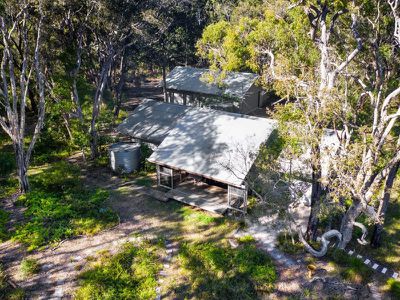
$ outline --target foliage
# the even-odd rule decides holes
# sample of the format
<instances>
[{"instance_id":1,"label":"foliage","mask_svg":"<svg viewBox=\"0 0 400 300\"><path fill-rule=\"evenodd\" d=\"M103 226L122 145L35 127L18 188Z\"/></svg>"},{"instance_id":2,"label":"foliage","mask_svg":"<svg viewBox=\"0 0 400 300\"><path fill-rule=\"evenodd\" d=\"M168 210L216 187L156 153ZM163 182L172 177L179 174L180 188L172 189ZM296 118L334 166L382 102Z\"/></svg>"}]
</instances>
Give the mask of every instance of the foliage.
<instances>
[{"instance_id":1,"label":"foliage","mask_svg":"<svg viewBox=\"0 0 400 300\"><path fill-rule=\"evenodd\" d=\"M106 258L96 263L94 267L84 272L80 276L80 286L75 295L76 299L156 299L157 274L161 267L161 265L158 261L157 251L160 246L154 245L149 242L144 242L137 246L128 243L124 245L122 251L110 258Z\"/></svg>"},{"instance_id":2,"label":"foliage","mask_svg":"<svg viewBox=\"0 0 400 300\"><path fill-rule=\"evenodd\" d=\"M23 259L20 266L22 274L26 278L38 273L40 271L40 267L38 261L34 259L24 258L26 259Z\"/></svg>"},{"instance_id":3,"label":"foliage","mask_svg":"<svg viewBox=\"0 0 400 300\"><path fill-rule=\"evenodd\" d=\"M151 155L153 153L152 149L147 145L148 144L142 143L140 149L141 156L140 163L141 168L140 166L141 171L143 171L147 173L155 172L156 171L156 167L155 164L148 162L147 160Z\"/></svg>"},{"instance_id":4,"label":"foliage","mask_svg":"<svg viewBox=\"0 0 400 300\"><path fill-rule=\"evenodd\" d=\"M202 299L254 299L259 294L271 292L277 277L274 266L269 258L262 252L256 249L254 245L245 243L242 247L234 249L217 245L213 243L204 243L200 244L186 244L181 247L179 258L182 266L188 273L191 283L190 292Z\"/></svg>"},{"instance_id":5,"label":"foliage","mask_svg":"<svg viewBox=\"0 0 400 300\"><path fill-rule=\"evenodd\" d=\"M50 243L58 242L66 238L82 234L94 234L115 224L117 219L117 215L104 204L109 195L106 190L99 189L91 190L83 187L81 183L79 167L73 166L65 162L60 162L52 165L38 174L30 176L33 188L32 191L20 197L18 201L27 208L25 212L25 217L26 221L18 225L13 238L28 245L28 249L31 250L44 246Z\"/></svg>"},{"instance_id":6,"label":"foliage","mask_svg":"<svg viewBox=\"0 0 400 300\"><path fill-rule=\"evenodd\" d=\"M297 254L304 253L304 247L302 243L299 240L297 236L293 236L289 233L287 232L283 232L278 235L277 240L277 244L279 249L284 252L290 254Z\"/></svg>"},{"instance_id":7,"label":"foliage","mask_svg":"<svg viewBox=\"0 0 400 300\"><path fill-rule=\"evenodd\" d=\"M9 214L7 211L0 209L0 243L3 242L9 238L9 233L7 228L7 224L9 220Z\"/></svg>"},{"instance_id":8,"label":"foliage","mask_svg":"<svg viewBox=\"0 0 400 300\"><path fill-rule=\"evenodd\" d=\"M355 283L359 284L369 282L374 271L369 267L364 264L363 261L355 257L350 256L344 251L339 249L335 249L328 252L328 257L332 260L331 263L336 267L337 271L344 279L349 281Z\"/></svg>"},{"instance_id":9,"label":"foliage","mask_svg":"<svg viewBox=\"0 0 400 300\"><path fill-rule=\"evenodd\" d=\"M25 299L25 294L22 288L13 288L7 281L7 275L4 270L3 266L0 263L0 299L9 300L21 300Z\"/></svg>"},{"instance_id":10,"label":"foliage","mask_svg":"<svg viewBox=\"0 0 400 300\"><path fill-rule=\"evenodd\" d=\"M391 278L387 281L388 288L389 286L389 291L392 295L394 297L397 299L400 298L400 282L398 280Z\"/></svg>"}]
</instances>

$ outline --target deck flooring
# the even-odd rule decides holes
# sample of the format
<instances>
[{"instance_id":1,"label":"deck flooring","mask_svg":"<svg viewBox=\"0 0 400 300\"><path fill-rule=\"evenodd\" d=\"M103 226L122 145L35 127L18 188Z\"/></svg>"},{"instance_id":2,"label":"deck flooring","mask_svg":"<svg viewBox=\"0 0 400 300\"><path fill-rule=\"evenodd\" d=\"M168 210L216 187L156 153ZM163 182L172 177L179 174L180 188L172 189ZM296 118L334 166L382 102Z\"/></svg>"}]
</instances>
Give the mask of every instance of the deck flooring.
<instances>
[{"instance_id":1,"label":"deck flooring","mask_svg":"<svg viewBox=\"0 0 400 300\"><path fill-rule=\"evenodd\" d=\"M208 211L219 214L224 214L227 209L227 190L216 186L212 186L201 182L199 183L195 183L191 180L188 180L181 183L171 190L166 193L167 197L190 205L195 206Z\"/></svg>"}]
</instances>

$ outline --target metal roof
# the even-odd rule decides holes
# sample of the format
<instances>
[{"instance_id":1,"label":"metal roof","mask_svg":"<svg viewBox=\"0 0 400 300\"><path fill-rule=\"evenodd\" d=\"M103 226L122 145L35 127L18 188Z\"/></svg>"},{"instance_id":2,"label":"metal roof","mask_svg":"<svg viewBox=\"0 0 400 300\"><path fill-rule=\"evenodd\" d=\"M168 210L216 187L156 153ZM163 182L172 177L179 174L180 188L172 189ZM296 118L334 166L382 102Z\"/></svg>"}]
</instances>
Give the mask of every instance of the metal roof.
<instances>
[{"instance_id":1,"label":"metal roof","mask_svg":"<svg viewBox=\"0 0 400 300\"><path fill-rule=\"evenodd\" d=\"M225 95L231 97L244 98L247 92L252 86L258 78L258 75L252 73L234 72L227 72L226 77L222 79L221 87L214 83L208 83L205 79L205 77L211 70L198 68L177 66L169 73L166 79L166 83L167 89L171 89L196 93L219 96Z\"/></svg>"},{"instance_id":2,"label":"metal roof","mask_svg":"<svg viewBox=\"0 0 400 300\"><path fill-rule=\"evenodd\" d=\"M191 108L177 123L164 140L148 159L151 162L196 174L218 181L235 186L241 186L245 178L256 158L260 145L266 141L277 126L277 122L273 120L248 116L209 109Z\"/></svg>"},{"instance_id":3,"label":"metal roof","mask_svg":"<svg viewBox=\"0 0 400 300\"><path fill-rule=\"evenodd\" d=\"M175 104L167 103L149 99L145 99L133 112L130 116L123 121L117 128L120 133L128 135L135 138L141 139L147 142L158 144L162 142L169 132L174 126L177 121L189 108L185 106Z\"/></svg>"}]
</instances>

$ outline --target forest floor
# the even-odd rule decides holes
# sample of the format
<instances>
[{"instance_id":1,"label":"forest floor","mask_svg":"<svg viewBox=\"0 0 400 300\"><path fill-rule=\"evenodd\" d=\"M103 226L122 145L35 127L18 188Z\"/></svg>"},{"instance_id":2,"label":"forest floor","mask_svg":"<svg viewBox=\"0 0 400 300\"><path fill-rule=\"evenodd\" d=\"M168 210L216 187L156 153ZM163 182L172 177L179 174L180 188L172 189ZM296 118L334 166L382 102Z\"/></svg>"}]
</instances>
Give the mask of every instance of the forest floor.
<instances>
[{"instance_id":1,"label":"forest floor","mask_svg":"<svg viewBox=\"0 0 400 300\"><path fill-rule=\"evenodd\" d=\"M27 252L22 245L10 240L0 244L0 259L13 282L25 290L29 299L47 299L72 298L74 291L79 285L79 275L90 266L90 262L106 251L114 255L126 241L135 243L142 239L162 239L179 246L189 242L222 242L228 243L241 224L237 221L198 210L173 201L161 202L147 195L145 187L134 183L126 184L125 179L114 175L106 168L84 168L85 179L83 184L93 187L97 186L111 190L108 204L119 216L119 224L115 227L92 236L81 236L63 241L57 245L40 251ZM307 267L304 262L289 266L275 262L278 278L273 293L269 295L269 299L278 299L296 296L312 299L318 295L330 295L334 293L339 295L343 292L351 292L353 296L372 299L370 291L361 285L347 284L328 272L327 264L318 263L318 279L308 277ZM186 294L192 284L186 274L181 272L178 260L172 257L162 275L159 290L162 299L180 299ZM40 267L40 273L24 279L20 266L23 259L28 257L37 260ZM21 217L21 212L18 207L15 211L12 205L7 208L12 214L12 219ZM323 290L330 290L330 294L324 294ZM196 294L191 296L196 299Z\"/></svg>"}]
</instances>

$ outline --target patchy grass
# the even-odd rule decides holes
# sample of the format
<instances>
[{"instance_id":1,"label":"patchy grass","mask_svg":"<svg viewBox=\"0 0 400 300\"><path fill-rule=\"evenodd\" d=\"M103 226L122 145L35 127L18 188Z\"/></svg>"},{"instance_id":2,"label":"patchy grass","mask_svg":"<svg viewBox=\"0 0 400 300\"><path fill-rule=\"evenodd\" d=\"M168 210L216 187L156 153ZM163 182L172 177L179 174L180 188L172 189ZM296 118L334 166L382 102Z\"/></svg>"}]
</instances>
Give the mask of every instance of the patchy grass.
<instances>
[{"instance_id":1,"label":"patchy grass","mask_svg":"<svg viewBox=\"0 0 400 300\"><path fill-rule=\"evenodd\" d=\"M221 246L215 243L197 243L195 244L185 244L181 247L179 255L179 261L185 275L189 278L190 286L185 287L179 294L181 298L216 299L254 299L261 295L272 291L277 276L273 265L269 257L257 249L250 243L235 249L225 246Z\"/></svg>"},{"instance_id":2,"label":"patchy grass","mask_svg":"<svg viewBox=\"0 0 400 300\"><path fill-rule=\"evenodd\" d=\"M98 260L94 263L92 268L84 272L80 276L80 286L75 295L76 299L156 299L157 274L161 267L157 253L160 249L158 245L145 241L137 247L130 243L124 245L122 250L114 256L111 256L102 254Z\"/></svg>"},{"instance_id":3,"label":"patchy grass","mask_svg":"<svg viewBox=\"0 0 400 300\"><path fill-rule=\"evenodd\" d=\"M9 233L7 228L7 224L9 220L9 214L7 211L0 209L0 243L5 241L8 240L9 236Z\"/></svg>"},{"instance_id":4,"label":"patchy grass","mask_svg":"<svg viewBox=\"0 0 400 300\"><path fill-rule=\"evenodd\" d=\"M213 223L215 223L222 219L221 217L216 217L210 214L200 210L196 210L188 206L182 206L179 211L179 212L183 218L184 222L197 225L209 225Z\"/></svg>"},{"instance_id":5,"label":"patchy grass","mask_svg":"<svg viewBox=\"0 0 400 300\"><path fill-rule=\"evenodd\" d=\"M38 260L26 258L24 259L23 259L20 265L20 268L22 273L25 278L32 276L40 271L40 267L37 261Z\"/></svg>"},{"instance_id":6,"label":"patchy grass","mask_svg":"<svg viewBox=\"0 0 400 300\"><path fill-rule=\"evenodd\" d=\"M9 283L7 280L7 275L4 270L2 265L0 263L0 299L15 300L20 300L25 299L25 293L23 289L19 288L13 288Z\"/></svg>"},{"instance_id":7,"label":"patchy grass","mask_svg":"<svg viewBox=\"0 0 400 300\"><path fill-rule=\"evenodd\" d=\"M256 241L254 237L250 235L245 235L238 238L239 245L240 244L248 244L255 243Z\"/></svg>"},{"instance_id":8,"label":"patchy grass","mask_svg":"<svg viewBox=\"0 0 400 300\"><path fill-rule=\"evenodd\" d=\"M280 250L286 253L291 254L297 254L304 253L304 246L298 239L297 235L292 237L293 236L289 233L287 232L283 232L278 235L277 240L277 245Z\"/></svg>"},{"instance_id":9,"label":"patchy grass","mask_svg":"<svg viewBox=\"0 0 400 300\"><path fill-rule=\"evenodd\" d=\"M117 215L104 204L109 195L108 191L101 189L87 189L82 186L80 175L80 169L65 162L61 162L49 166L30 176L30 180L32 187L32 191L20 197L18 202L26 207L25 216L25 222L17 225L13 238L27 245L29 250L33 250L46 245L60 241L66 238L82 234L87 235L91 235L116 224L117 220Z\"/></svg>"},{"instance_id":10,"label":"patchy grass","mask_svg":"<svg viewBox=\"0 0 400 300\"><path fill-rule=\"evenodd\" d=\"M362 260L348 255L342 250L338 249L333 249L335 250L328 251L327 257L331 260L330 263L334 268L338 274L340 274L342 278L350 282L358 284L364 284L370 281L374 272L373 270L364 264Z\"/></svg>"},{"instance_id":11,"label":"patchy grass","mask_svg":"<svg viewBox=\"0 0 400 300\"><path fill-rule=\"evenodd\" d=\"M146 176L141 176L136 179L135 182L137 184L143 186L150 187L154 184L154 180L150 176L144 175Z\"/></svg>"}]
</instances>

